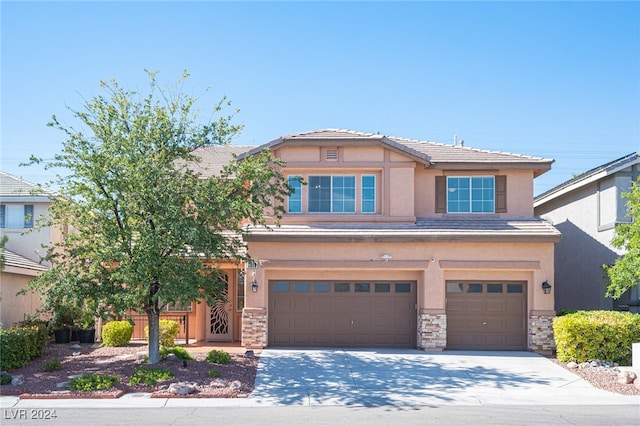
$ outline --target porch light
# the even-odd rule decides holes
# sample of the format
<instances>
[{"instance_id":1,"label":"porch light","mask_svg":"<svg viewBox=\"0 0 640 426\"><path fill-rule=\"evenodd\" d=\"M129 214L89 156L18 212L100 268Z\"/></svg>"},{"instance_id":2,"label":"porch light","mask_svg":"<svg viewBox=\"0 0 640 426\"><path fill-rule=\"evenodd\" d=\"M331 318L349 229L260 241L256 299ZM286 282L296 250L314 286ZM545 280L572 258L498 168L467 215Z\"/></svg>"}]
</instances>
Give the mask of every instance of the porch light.
<instances>
[{"instance_id":1,"label":"porch light","mask_svg":"<svg viewBox=\"0 0 640 426\"><path fill-rule=\"evenodd\" d=\"M544 294L550 294L552 286L546 280L542 283L542 287Z\"/></svg>"},{"instance_id":2,"label":"porch light","mask_svg":"<svg viewBox=\"0 0 640 426\"><path fill-rule=\"evenodd\" d=\"M258 290L258 282L254 279L255 280L251 281L251 288L252 292L256 293Z\"/></svg>"}]
</instances>

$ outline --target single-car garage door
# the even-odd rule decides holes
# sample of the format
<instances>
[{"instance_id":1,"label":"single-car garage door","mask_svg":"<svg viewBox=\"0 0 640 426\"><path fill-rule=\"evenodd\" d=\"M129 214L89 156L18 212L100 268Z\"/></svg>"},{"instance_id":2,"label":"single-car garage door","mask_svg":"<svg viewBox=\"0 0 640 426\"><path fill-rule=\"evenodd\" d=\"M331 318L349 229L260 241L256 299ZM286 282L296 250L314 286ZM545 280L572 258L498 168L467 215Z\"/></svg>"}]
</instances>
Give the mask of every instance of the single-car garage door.
<instances>
[{"instance_id":1,"label":"single-car garage door","mask_svg":"<svg viewBox=\"0 0 640 426\"><path fill-rule=\"evenodd\" d=\"M269 281L269 317L268 340L270 346L380 347L414 348L416 344L416 282L347 282L309 281Z\"/></svg>"},{"instance_id":2,"label":"single-car garage door","mask_svg":"<svg viewBox=\"0 0 640 426\"><path fill-rule=\"evenodd\" d=\"M482 350L526 350L526 283L522 282L471 281L467 282L448 281L446 285L447 349Z\"/></svg>"}]
</instances>

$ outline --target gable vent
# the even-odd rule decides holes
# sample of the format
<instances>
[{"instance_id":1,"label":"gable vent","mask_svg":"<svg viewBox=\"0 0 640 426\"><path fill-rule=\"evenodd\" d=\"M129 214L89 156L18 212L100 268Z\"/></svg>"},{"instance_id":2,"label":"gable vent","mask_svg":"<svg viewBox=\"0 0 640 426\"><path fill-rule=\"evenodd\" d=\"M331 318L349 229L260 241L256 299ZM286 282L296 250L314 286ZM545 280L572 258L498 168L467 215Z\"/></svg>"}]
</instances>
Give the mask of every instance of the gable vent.
<instances>
[{"instance_id":1,"label":"gable vent","mask_svg":"<svg viewBox=\"0 0 640 426\"><path fill-rule=\"evenodd\" d=\"M325 155L326 162L327 161L338 161L338 149L327 149Z\"/></svg>"}]
</instances>

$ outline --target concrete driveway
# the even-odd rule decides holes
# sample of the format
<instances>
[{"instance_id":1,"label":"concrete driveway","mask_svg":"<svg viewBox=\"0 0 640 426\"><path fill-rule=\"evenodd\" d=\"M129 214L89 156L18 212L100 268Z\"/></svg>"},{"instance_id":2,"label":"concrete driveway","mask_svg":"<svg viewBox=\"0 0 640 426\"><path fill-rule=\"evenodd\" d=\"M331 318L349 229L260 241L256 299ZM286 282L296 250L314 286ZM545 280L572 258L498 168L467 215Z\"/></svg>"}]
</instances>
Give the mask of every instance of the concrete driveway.
<instances>
[{"instance_id":1,"label":"concrete driveway","mask_svg":"<svg viewBox=\"0 0 640 426\"><path fill-rule=\"evenodd\" d=\"M388 406L489 405L549 405L640 404L640 397L619 395L594 388L587 382L542 356L527 352L493 352L447 351L439 353L429 353L417 350L357 349L314 349L264 349L261 354L255 389L246 402L253 406L293 405L306 406Z\"/></svg>"}]
</instances>

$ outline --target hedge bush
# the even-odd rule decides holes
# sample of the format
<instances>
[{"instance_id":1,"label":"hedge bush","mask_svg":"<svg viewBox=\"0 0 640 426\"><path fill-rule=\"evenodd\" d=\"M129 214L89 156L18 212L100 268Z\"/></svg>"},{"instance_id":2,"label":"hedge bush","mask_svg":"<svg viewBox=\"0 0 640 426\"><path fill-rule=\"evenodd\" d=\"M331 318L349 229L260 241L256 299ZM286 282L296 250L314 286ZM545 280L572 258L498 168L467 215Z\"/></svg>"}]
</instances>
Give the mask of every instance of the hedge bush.
<instances>
[{"instance_id":1,"label":"hedge bush","mask_svg":"<svg viewBox=\"0 0 640 426\"><path fill-rule=\"evenodd\" d=\"M214 349L207 354L206 361L210 363L221 364L231 364L231 358L230 354L222 350L218 350Z\"/></svg>"},{"instance_id":2,"label":"hedge bush","mask_svg":"<svg viewBox=\"0 0 640 426\"><path fill-rule=\"evenodd\" d=\"M48 333L46 327L42 326L31 326L27 327L14 327L7 330L0 330L0 346L2 349L2 354L0 358L0 370L9 370L22 367L27 365L35 358L42 356L48 340Z\"/></svg>"},{"instance_id":3,"label":"hedge bush","mask_svg":"<svg viewBox=\"0 0 640 426\"><path fill-rule=\"evenodd\" d=\"M102 329L102 338L104 346L126 346L129 342L132 336L134 327L129 321L112 321L105 324Z\"/></svg>"},{"instance_id":4,"label":"hedge bush","mask_svg":"<svg viewBox=\"0 0 640 426\"><path fill-rule=\"evenodd\" d=\"M624 365L631 365L632 343L640 342L640 315L627 312L611 311L601 311L580 311L555 318L553 324L558 360L565 362L573 361L580 362L591 360L599 360L615 362Z\"/></svg>"},{"instance_id":5,"label":"hedge bush","mask_svg":"<svg viewBox=\"0 0 640 426\"><path fill-rule=\"evenodd\" d=\"M174 347L175 343L174 339L178 336L180 327L178 322L171 320L165 320L161 319L159 322L159 345L169 347ZM149 341L149 327L145 326L145 332L146 340Z\"/></svg>"}]
</instances>

